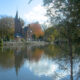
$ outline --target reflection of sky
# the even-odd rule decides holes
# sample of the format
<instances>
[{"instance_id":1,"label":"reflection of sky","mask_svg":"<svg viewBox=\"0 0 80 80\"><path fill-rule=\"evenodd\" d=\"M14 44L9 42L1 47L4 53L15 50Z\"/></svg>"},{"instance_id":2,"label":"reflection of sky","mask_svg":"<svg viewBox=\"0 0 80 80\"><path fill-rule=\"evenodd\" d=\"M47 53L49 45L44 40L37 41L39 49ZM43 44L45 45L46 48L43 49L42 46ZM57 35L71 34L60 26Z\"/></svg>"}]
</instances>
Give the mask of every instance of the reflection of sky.
<instances>
[{"instance_id":1,"label":"reflection of sky","mask_svg":"<svg viewBox=\"0 0 80 80\"><path fill-rule=\"evenodd\" d=\"M41 57L41 59L37 62L33 62L35 61L31 62L27 60L26 59L25 66L26 67L27 67L35 73L36 75L40 76L44 75L47 76L52 76L55 71L57 70L58 66L55 62L51 62L53 61L47 58Z\"/></svg>"},{"instance_id":2,"label":"reflection of sky","mask_svg":"<svg viewBox=\"0 0 80 80\"><path fill-rule=\"evenodd\" d=\"M39 76L43 76L54 77L55 80L61 80L70 79L70 63L69 61L66 65L63 59L63 61L57 61L64 66L62 68L64 67L64 69L60 69L60 65L58 63L57 64L55 60L50 59L45 56L44 56L42 57L41 58L38 62L26 60L25 63L24 67L25 65L25 67L30 69L35 75ZM78 72L80 63L78 63L73 67L76 69L73 70L73 74L74 72L73 76L75 76L77 73ZM74 71L75 70L76 70L76 72Z\"/></svg>"}]
</instances>

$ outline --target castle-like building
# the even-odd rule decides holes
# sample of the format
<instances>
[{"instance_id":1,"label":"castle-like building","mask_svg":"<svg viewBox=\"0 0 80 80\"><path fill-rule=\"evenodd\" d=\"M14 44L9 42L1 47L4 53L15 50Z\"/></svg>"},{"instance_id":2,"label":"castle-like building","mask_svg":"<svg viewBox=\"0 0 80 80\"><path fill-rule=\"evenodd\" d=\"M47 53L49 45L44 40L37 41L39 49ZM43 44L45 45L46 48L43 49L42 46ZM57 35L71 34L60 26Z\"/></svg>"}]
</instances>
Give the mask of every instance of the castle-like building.
<instances>
[{"instance_id":1,"label":"castle-like building","mask_svg":"<svg viewBox=\"0 0 80 80\"><path fill-rule=\"evenodd\" d=\"M18 15L18 11L17 10L16 15L14 20L15 24L15 31L14 35L16 40L19 40L24 39L30 41L30 40L34 40L34 35L37 37L42 36L40 35L44 35L43 34L41 27L39 23L32 23L26 26L25 27L22 23L22 20L20 19Z\"/></svg>"},{"instance_id":2,"label":"castle-like building","mask_svg":"<svg viewBox=\"0 0 80 80\"><path fill-rule=\"evenodd\" d=\"M18 12L17 10L16 15L14 20L15 24L15 35L16 39L18 37L23 37L22 32L22 27L20 18L18 16Z\"/></svg>"},{"instance_id":3,"label":"castle-like building","mask_svg":"<svg viewBox=\"0 0 80 80\"><path fill-rule=\"evenodd\" d=\"M30 25L23 27L23 26L21 22L21 20L18 16L18 12L17 10L16 15L14 20L15 24L15 35L14 33L15 39L20 40L23 38L27 40L32 40L32 31L29 26Z\"/></svg>"}]
</instances>

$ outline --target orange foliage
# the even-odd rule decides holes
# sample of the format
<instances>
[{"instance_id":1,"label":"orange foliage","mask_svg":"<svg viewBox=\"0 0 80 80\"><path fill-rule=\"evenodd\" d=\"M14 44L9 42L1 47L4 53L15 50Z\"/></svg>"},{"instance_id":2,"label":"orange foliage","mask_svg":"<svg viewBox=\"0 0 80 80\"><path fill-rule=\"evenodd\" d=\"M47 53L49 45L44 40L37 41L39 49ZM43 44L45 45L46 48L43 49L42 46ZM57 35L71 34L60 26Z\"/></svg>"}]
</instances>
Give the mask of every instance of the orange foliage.
<instances>
[{"instance_id":1,"label":"orange foliage","mask_svg":"<svg viewBox=\"0 0 80 80\"><path fill-rule=\"evenodd\" d=\"M35 51L33 53L32 59L35 59L33 60L38 61L41 57L43 53L44 55L44 51L41 49L37 49L39 48L35 49Z\"/></svg>"},{"instance_id":2,"label":"orange foliage","mask_svg":"<svg viewBox=\"0 0 80 80\"><path fill-rule=\"evenodd\" d=\"M44 33L41 28L40 24L35 23L31 23L33 24L30 24L30 28L31 28L34 35L38 38L39 38L39 37L44 35Z\"/></svg>"}]
</instances>

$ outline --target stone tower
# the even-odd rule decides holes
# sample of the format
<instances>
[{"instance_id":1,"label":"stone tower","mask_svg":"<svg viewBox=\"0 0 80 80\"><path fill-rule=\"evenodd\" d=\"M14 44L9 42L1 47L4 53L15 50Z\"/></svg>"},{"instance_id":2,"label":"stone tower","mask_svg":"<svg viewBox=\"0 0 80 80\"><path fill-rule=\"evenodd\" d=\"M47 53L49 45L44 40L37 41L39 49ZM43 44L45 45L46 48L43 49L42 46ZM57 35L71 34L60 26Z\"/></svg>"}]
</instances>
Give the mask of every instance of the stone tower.
<instances>
[{"instance_id":1,"label":"stone tower","mask_svg":"<svg viewBox=\"0 0 80 80\"><path fill-rule=\"evenodd\" d=\"M22 27L20 19L18 16L18 10L16 13L15 20L14 18L15 22L15 37L20 36L18 37L22 37Z\"/></svg>"}]
</instances>

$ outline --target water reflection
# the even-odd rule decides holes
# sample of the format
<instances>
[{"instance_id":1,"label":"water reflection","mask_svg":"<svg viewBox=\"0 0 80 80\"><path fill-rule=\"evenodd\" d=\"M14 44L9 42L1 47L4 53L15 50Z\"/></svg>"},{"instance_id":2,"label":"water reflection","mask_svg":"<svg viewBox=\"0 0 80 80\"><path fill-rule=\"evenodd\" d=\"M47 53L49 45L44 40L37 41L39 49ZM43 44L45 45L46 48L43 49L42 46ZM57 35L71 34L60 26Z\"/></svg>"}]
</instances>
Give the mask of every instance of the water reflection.
<instances>
[{"instance_id":1,"label":"water reflection","mask_svg":"<svg viewBox=\"0 0 80 80\"><path fill-rule=\"evenodd\" d=\"M56 71L58 67L58 65L56 63L51 60L47 58L45 58L47 57L43 55L38 62L32 61L30 61L26 60L25 65L25 67L28 67L31 71L35 72L33 73L39 76L45 75L46 76L52 76L55 70Z\"/></svg>"},{"instance_id":2,"label":"water reflection","mask_svg":"<svg viewBox=\"0 0 80 80\"><path fill-rule=\"evenodd\" d=\"M5 50L0 49L0 67L5 68L12 68L14 65L14 52L13 51L9 49L5 49Z\"/></svg>"},{"instance_id":3,"label":"water reflection","mask_svg":"<svg viewBox=\"0 0 80 80\"><path fill-rule=\"evenodd\" d=\"M16 76L19 76L19 77L19 80L25 79L24 80L28 79L31 80L36 80L34 79L39 80L80 80L80 58L79 54L80 54L78 47L74 47L73 54L69 54L69 48L68 50L67 45L65 48L62 44L62 47L50 45L48 45L46 46L33 47L31 46L20 47L6 48L0 49L0 71L1 69L0 76L0 80L5 80L2 76L1 76L5 69L6 70L12 72L13 72L12 70L14 69L16 73ZM14 80L18 80L15 78L11 79ZM21 75L21 76L18 75L20 74L23 74L24 76ZM9 80L7 77L6 76L6 80ZM64 48L64 49L62 48L63 46ZM12 74L15 75L15 73ZM32 74L32 79L31 77ZM27 77L26 75L27 73Z\"/></svg>"}]
</instances>

